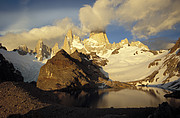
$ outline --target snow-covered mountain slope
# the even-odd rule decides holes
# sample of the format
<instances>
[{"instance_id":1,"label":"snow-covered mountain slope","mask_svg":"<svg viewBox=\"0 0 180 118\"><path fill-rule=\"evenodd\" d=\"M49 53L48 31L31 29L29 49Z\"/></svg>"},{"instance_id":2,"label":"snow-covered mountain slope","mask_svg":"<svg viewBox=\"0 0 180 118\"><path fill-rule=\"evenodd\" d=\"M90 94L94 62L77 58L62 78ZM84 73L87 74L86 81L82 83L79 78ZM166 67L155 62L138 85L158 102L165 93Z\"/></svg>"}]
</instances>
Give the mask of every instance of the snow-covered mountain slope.
<instances>
[{"instance_id":1,"label":"snow-covered mountain slope","mask_svg":"<svg viewBox=\"0 0 180 118\"><path fill-rule=\"evenodd\" d=\"M161 58L155 60L151 62L148 66L149 69L154 68L152 72L143 79L141 79L137 81L130 82L131 84L138 85L143 85L152 86L161 87L167 89L176 90L180 90L180 37L179 39L176 43L171 49L168 53L168 54Z\"/></svg>"},{"instance_id":2,"label":"snow-covered mountain slope","mask_svg":"<svg viewBox=\"0 0 180 118\"><path fill-rule=\"evenodd\" d=\"M33 54L31 55L28 54L23 56L18 54L18 52L11 51L7 51L3 49L0 49L0 52L5 58L6 59L12 63L17 70L19 70L24 78L25 83L26 82L37 81L39 73L41 66L45 64L47 60L45 60L41 62L37 61L37 60Z\"/></svg>"},{"instance_id":3,"label":"snow-covered mountain slope","mask_svg":"<svg viewBox=\"0 0 180 118\"><path fill-rule=\"evenodd\" d=\"M149 51L144 51L143 48L139 48L135 46L132 46L124 45L122 49L121 47L118 51L120 53L112 55L107 58L108 60L109 61L105 67L103 67L104 71L105 71L109 74L109 78L112 80L116 81L125 82L134 81L143 79L148 75L158 68L158 66L153 66L155 67L148 68L149 63L150 63L155 60L164 57L166 54L167 56L168 51L163 50L165 51L158 52L158 54L156 55Z\"/></svg>"}]
</instances>

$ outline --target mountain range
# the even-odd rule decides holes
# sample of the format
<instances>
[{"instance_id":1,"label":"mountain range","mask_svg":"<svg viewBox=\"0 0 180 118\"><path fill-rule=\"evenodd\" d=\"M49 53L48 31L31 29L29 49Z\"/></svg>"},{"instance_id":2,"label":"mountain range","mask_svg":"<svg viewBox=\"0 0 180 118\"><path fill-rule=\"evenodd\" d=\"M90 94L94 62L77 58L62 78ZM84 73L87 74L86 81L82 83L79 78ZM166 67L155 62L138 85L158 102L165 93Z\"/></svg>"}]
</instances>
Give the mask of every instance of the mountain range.
<instances>
[{"instance_id":1,"label":"mountain range","mask_svg":"<svg viewBox=\"0 0 180 118\"><path fill-rule=\"evenodd\" d=\"M145 45L139 41L129 43L128 39L121 40L121 42L111 44L105 32L91 32L89 38L82 40L77 36L72 34L72 30L69 30L66 35L64 40L64 44L61 50L59 47L57 42L52 49L44 44L42 39L39 40L36 45L34 50L30 49L25 45L21 45L12 51L8 51L4 49L2 45L1 46L0 52L4 57L6 59L14 65L14 68L21 72L25 82L37 81L37 86L45 90L58 89L66 87L72 87L80 88L85 85L95 86L100 88L107 87L131 87L140 85L147 86L151 86L162 87L167 89L176 90L180 90L180 82L179 78L180 74L179 52L180 44L180 39L176 42L175 46L168 50L163 50L155 51L151 50ZM46 82L51 83L53 87L47 88L42 88L42 86L47 85Z\"/></svg>"}]
</instances>

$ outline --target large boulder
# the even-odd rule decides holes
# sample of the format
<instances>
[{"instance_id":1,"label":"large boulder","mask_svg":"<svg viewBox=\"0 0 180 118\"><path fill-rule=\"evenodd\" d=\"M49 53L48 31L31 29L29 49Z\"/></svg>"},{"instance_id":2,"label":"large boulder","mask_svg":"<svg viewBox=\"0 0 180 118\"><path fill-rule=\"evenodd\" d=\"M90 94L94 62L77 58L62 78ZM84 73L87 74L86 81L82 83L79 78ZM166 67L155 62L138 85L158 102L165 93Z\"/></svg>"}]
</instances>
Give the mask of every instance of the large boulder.
<instances>
[{"instance_id":1,"label":"large boulder","mask_svg":"<svg viewBox=\"0 0 180 118\"><path fill-rule=\"evenodd\" d=\"M75 88L79 89L86 88L96 88L96 82L98 82L99 78L103 78L105 80L109 79L108 78L107 79L101 71L100 72L100 67L95 65L88 59L89 57L83 54L76 51L72 54L70 55L65 51L62 49L51 59L43 66L41 67L37 83L37 87L44 90L53 90L67 88Z\"/></svg>"}]
</instances>

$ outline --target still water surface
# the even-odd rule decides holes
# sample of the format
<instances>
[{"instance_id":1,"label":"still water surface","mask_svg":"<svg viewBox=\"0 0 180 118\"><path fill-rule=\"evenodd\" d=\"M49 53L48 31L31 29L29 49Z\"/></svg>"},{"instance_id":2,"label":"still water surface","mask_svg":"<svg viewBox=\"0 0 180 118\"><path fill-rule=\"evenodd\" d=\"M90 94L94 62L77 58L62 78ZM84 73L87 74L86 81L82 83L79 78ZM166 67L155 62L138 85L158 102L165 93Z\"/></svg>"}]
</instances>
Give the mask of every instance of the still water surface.
<instances>
[{"instance_id":1,"label":"still water surface","mask_svg":"<svg viewBox=\"0 0 180 118\"><path fill-rule=\"evenodd\" d=\"M180 99L170 98L165 98L164 95L172 92L165 90L157 88L150 88L142 87L144 88L132 89L126 89L118 90L106 89L90 91L87 92L83 91L76 91L68 93L64 92L59 92L57 93L60 100L61 100L61 104L68 106L88 107L95 108L108 108L112 107L117 108L129 108L148 107L156 107L163 102L168 102L171 106L178 107L180 106Z\"/></svg>"}]
</instances>

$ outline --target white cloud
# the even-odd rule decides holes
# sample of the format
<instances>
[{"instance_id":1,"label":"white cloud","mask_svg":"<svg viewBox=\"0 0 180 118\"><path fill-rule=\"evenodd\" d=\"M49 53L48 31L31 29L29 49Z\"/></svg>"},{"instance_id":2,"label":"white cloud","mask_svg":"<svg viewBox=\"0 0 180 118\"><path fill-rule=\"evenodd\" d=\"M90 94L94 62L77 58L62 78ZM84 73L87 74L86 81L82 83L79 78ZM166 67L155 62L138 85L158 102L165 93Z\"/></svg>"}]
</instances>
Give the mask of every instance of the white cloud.
<instances>
[{"instance_id":1,"label":"white cloud","mask_svg":"<svg viewBox=\"0 0 180 118\"><path fill-rule=\"evenodd\" d=\"M180 0L97 0L93 6L92 7L88 5L87 5L80 9L80 11L79 18L84 29L91 31L96 30L105 30L107 26L108 25L113 21L115 21L126 28L131 31L134 38L148 38L148 36L155 35L160 32L166 30L173 29L175 24L179 23L180 21L180 10L179 3L180 5Z\"/></svg>"},{"instance_id":2,"label":"white cloud","mask_svg":"<svg viewBox=\"0 0 180 118\"><path fill-rule=\"evenodd\" d=\"M114 12L115 14L114 8L119 4L116 4L121 2L121 0L120 1L110 0L97 0L93 6L92 8L90 5L86 5L80 9L79 16L79 18L81 22L83 30L88 31L86 32L97 31L104 31L106 29L107 25L109 25L114 18L115 16Z\"/></svg>"},{"instance_id":3,"label":"white cloud","mask_svg":"<svg viewBox=\"0 0 180 118\"><path fill-rule=\"evenodd\" d=\"M57 21L54 25L50 26L46 26L39 28L34 28L31 30L27 32L17 33L9 33L0 38L0 42L8 48L8 50L11 50L22 44L25 44L33 50L36 44L39 39L44 39L42 40L50 46L53 46L56 42L61 43L59 42L63 43L64 37L68 30L71 29L72 29L74 34L76 34L80 36L82 36L84 35L80 28L76 26L72 23L71 19L67 18L64 18L64 19Z\"/></svg>"}]
</instances>

